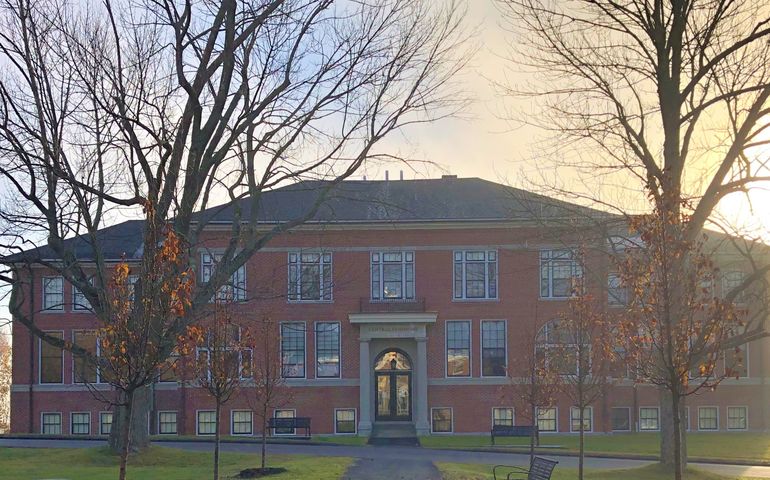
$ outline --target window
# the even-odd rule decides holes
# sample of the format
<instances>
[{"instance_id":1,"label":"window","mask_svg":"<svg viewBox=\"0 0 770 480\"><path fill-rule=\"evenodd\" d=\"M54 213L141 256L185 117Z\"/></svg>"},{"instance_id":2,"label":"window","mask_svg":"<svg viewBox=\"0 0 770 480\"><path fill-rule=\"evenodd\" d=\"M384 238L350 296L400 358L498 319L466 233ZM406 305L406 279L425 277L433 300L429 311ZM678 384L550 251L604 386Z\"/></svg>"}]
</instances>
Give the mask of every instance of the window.
<instances>
[{"instance_id":1,"label":"window","mask_svg":"<svg viewBox=\"0 0 770 480\"><path fill-rule=\"evenodd\" d=\"M722 294L723 298L727 297L732 291L738 289L744 281L746 274L741 271L729 271L724 273L722 280ZM733 303L739 305L745 303L747 295L746 294L746 288L735 295Z\"/></svg>"},{"instance_id":2,"label":"window","mask_svg":"<svg viewBox=\"0 0 770 480\"><path fill-rule=\"evenodd\" d=\"M217 427L216 411L197 411L197 435L215 435Z\"/></svg>"},{"instance_id":3,"label":"window","mask_svg":"<svg viewBox=\"0 0 770 480\"><path fill-rule=\"evenodd\" d=\"M162 411L158 413L158 434L177 434L177 411ZM199 434L200 432L200 413L214 413L212 412L199 412L199 418L198 416L199 426Z\"/></svg>"},{"instance_id":4,"label":"window","mask_svg":"<svg viewBox=\"0 0 770 480\"><path fill-rule=\"evenodd\" d=\"M288 297L290 301L332 301L332 253L289 253L289 280Z\"/></svg>"},{"instance_id":5,"label":"window","mask_svg":"<svg viewBox=\"0 0 770 480\"><path fill-rule=\"evenodd\" d=\"M63 383L63 350L50 344L41 339L39 340L40 360L39 382L42 384L49 384L53 383L58 384ZM45 332L50 336L63 340L63 332Z\"/></svg>"},{"instance_id":6,"label":"window","mask_svg":"<svg viewBox=\"0 0 770 480\"><path fill-rule=\"evenodd\" d=\"M287 322L281 324L281 346L282 376L286 378L305 378L305 324L302 322Z\"/></svg>"},{"instance_id":7,"label":"window","mask_svg":"<svg viewBox=\"0 0 770 480\"><path fill-rule=\"evenodd\" d=\"M274 411L274 418L295 418L296 414L295 410L291 409L278 409ZM274 435L295 435L295 428L274 428Z\"/></svg>"},{"instance_id":8,"label":"window","mask_svg":"<svg viewBox=\"0 0 770 480\"><path fill-rule=\"evenodd\" d=\"M718 430L718 407L698 407L698 430Z\"/></svg>"},{"instance_id":9,"label":"window","mask_svg":"<svg viewBox=\"0 0 770 480\"><path fill-rule=\"evenodd\" d=\"M577 261L575 251L568 249L562 249L560 250L544 250L540 252L540 294L541 298L566 298L572 296L575 280L582 277L582 269Z\"/></svg>"},{"instance_id":10,"label":"window","mask_svg":"<svg viewBox=\"0 0 770 480\"><path fill-rule=\"evenodd\" d=\"M685 424L686 430L686 431L690 431L690 408L689 406L685 406L684 413L684 417L681 418L681 422Z\"/></svg>"},{"instance_id":11,"label":"window","mask_svg":"<svg viewBox=\"0 0 770 480\"><path fill-rule=\"evenodd\" d=\"M163 383L173 383L179 381L179 376L177 372L177 362L179 358L178 352L172 352L172 353L166 363L161 366L161 371L158 380Z\"/></svg>"},{"instance_id":12,"label":"window","mask_svg":"<svg viewBox=\"0 0 770 480\"><path fill-rule=\"evenodd\" d=\"M572 432L580 432L580 409L577 407L572 407L570 410L571 419L570 417L570 427ZM585 407L583 413L583 432L592 432L592 407Z\"/></svg>"},{"instance_id":13,"label":"window","mask_svg":"<svg viewBox=\"0 0 770 480\"><path fill-rule=\"evenodd\" d=\"M505 321L481 321L482 372L482 376L505 376L507 363L506 358L506 326Z\"/></svg>"},{"instance_id":14,"label":"window","mask_svg":"<svg viewBox=\"0 0 770 480\"><path fill-rule=\"evenodd\" d=\"M316 377L321 378L336 378L340 377L340 324L337 322L316 322L315 327L316 353Z\"/></svg>"},{"instance_id":15,"label":"window","mask_svg":"<svg viewBox=\"0 0 770 480\"><path fill-rule=\"evenodd\" d=\"M91 360L85 356L75 355L73 352L73 375L74 383L97 383L99 378L97 365ZM96 331L75 331L73 334L73 343L78 347L82 348L95 357L98 355L98 340Z\"/></svg>"},{"instance_id":16,"label":"window","mask_svg":"<svg viewBox=\"0 0 770 480\"><path fill-rule=\"evenodd\" d=\"M245 266L241 265L231 276L229 282L222 286L217 293L217 299L221 301L242 301L246 300L246 279ZM207 283L214 274L217 264L222 258L222 254L201 253L201 279L202 283Z\"/></svg>"},{"instance_id":17,"label":"window","mask_svg":"<svg viewBox=\"0 0 770 480\"><path fill-rule=\"evenodd\" d=\"M493 426L501 425L499 426L514 426L514 409L507 407L496 407L492 409Z\"/></svg>"},{"instance_id":18,"label":"window","mask_svg":"<svg viewBox=\"0 0 770 480\"><path fill-rule=\"evenodd\" d=\"M76 435L90 435L90 413L86 412L72 412L71 415L71 434Z\"/></svg>"},{"instance_id":19,"label":"window","mask_svg":"<svg viewBox=\"0 0 770 480\"><path fill-rule=\"evenodd\" d=\"M630 431L630 408L626 407L613 407L611 410L611 425L612 431Z\"/></svg>"},{"instance_id":20,"label":"window","mask_svg":"<svg viewBox=\"0 0 770 480\"><path fill-rule=\"evenodd\" d=\"M545 324L538 334L536 342L536 351L539 358L543 358L547 364L558 363L554 366L560 375L577 375L579 366L577 356L578 350L577 345L571 333L565 328L563 328L558 320L554 320Z\"/></svg>"},{"instance_id":21,"label":"window","mask_svg":"<svg viewBox=\"0 0 770 480\"><path fill-rule=\"evenodd\" d=\"M78 288L73 285L72 288L72 299L73 307L72 307L74 311L91 311L92 308L90 303L82 292ZM89 277L88 281L90 285L93 285L93 277Z\"/></svg>"},{"instance_id":22,"label":"window","mask_svg":"<svg viewBox=\"0 0 770 480\"><path fill-rule=\"evenodd\" d=\"M659 421L659 407L641 407L639 411L639 427L640 431L655 431L660 429Z\"/></svg>"},{"instance_id":23,"label":"window","mask_svg":"<svg viewBox=\"0 0 770 480\"><path fill-rule=\"evenodd\" d=\"M61 428L61 413L42 413L41 418L41 433L44 434L55 435L59 435L62 433Z\"/></svg>"},{"instance_id":24,"label":"window","mask_svg":"<svg viewBox=\"0 0 770 480\"><path fill-rule=\"evenodd\" d=\"M219 358L220 366L228 372L228 376L235 377L236 373L240 379L245 379L251 377L251 363L252 359L251 350L246 348L238 348L237 346L241 339L241 335L240 326L233 324L227 324L226 335L222 335L218 338L214 335L206 338L206 343L197 349L197 358L201 366L210 365L211 356L209 352L219 352L224 355L215 358ZM207 366L208 372L207 374L210 380L210 366Z\"/></svg>"},{"instance_id":25,"label":"window","mask_svg":"<svg viewBox=\"0 0 770 480\"><path fill-rule=\"evenodd\" d=\"M537 407L537 420L538 430L541 432L557 432L557 409L553 407L543 408Z\"/></svg>"},{"instance_id":26,"label":"window","mask_svg":"<svg viewBox=\"0 0 770 480\"><path fill-rule=\"evenodd\" d=\"M99 417L99 435L110 435L112 426L113 418L113 412L100 412Z\"/></svg>"},{"instance_id":27,"label":"window","mask_svg":"<svg viewBox=\"0 0 770 480\"><path fill-rule=\"evenodd\" d=\"M497 251L486 251L454 251L454 299L497 299Z\"/></svg>"},{"instance_id":28,"label":"window","mask_svg":"<svg viewBox=\"0 0 770 480\"><path fill-rule=\"evenodd\" d=\"M745 344L732 348L725 350L725 374L727 377L738 378L744 378L749 376L748 348L748 344Z\"/></svg>"},{"instance_id":29,"label":"window","mask_svg":"<svg viewBox=\"0 0 770 480\"><path fill-rule=\"evenodd\" d=\"M628 290L622 283L622 279L620 275L616 273L612 273L608 275L608 306L624 306L628 304Z\"/></svg>"},{"instance_id":30,"label":"window","mask_svg":"<svg viewBox=\"0 0 770 480\"><path fill-rule=\"evenodd\" d=\"M452 408L440 407L442 408L431 408L431 416L432 420L431 425L432 433L451 433L453 430Z\"/></svg>"},{"instance_id":31,"label":"window","mask_svg":"<svg viewBox=\"0 0 770 480\"><path fill-rule=\"evenodd\" d=\"M410 300L415 298L414 277L414 252L372 252L371 257L371 300Z\"/></svg>"},{"instance_id":32,"label":"window","mask_svg":"<svg viewBox=\"0 0 770 480\"><path fill-rule=\"evenodd\" d=\"M63 277L43 277L43 310L63 310L64 293L63 292Z\"/></svg>"},{"instance_id":33,"label":"window","mask_svg":"<svg viewBox=\"0 0 770 480\"><path fill-rule=\"evenodd\" d=\"M235 410L231 412L232 420L231 431L233 435L252 435L253 431L252 412L247 410L243 411Z\"/></svg>"},{"instance_id":34,"label":"window","mask_svg":"<svg viewBox=\"0 0 770 480\"><path fill-rule=\"evenodd\" d=\"M356 434L356 409L335 409L335 434Z\"/></svg>"},{"instance_id":35,"label":"window","mask_svg":"<svg viewBox=\"0 0 770 480\"><path fill-rule=\"evenodd\" d=\"M470 365L471 329L471 321L446 321L446 336L447 376L452 377L467 377L471 375Z\"/></svg>"},{"instance_id":36,"label":"window","mask_svg":"<svg viewBox=\"0 0 770 480\"><path fill-rule=\"evenodd\" d=\"M733 406L735 407L727 406L727 430L747 430L748 426L747 419L747 407L743 406Z\"/></svg>"}]
</instances>

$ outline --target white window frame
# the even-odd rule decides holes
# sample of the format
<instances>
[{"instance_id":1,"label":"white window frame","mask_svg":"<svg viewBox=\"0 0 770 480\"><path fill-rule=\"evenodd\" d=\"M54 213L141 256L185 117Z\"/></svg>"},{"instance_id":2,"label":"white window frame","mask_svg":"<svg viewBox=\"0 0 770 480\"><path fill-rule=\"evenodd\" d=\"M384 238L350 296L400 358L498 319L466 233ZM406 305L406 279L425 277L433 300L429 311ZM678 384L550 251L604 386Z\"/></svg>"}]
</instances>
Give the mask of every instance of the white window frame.
<instances>
[{"instance_id":1,"label":"white window frame","mask_svg":"<svg viewBox=\"0 0 770 480\"><path fill-rule=\"evenodd\" d=\"M285 321L279 323L279 336L278 340L279 342L281 377L287 379L306 379L308 374L307 355L307 326L305 321ZM283 355L283 331L284 325L289 325L292 324L301 324L304 332L303 351L303 376L284 376Z\"/></svg>"},{"instance_id":2,"label":"white window frame","mask_svg":"<svg viewBox=\"0 0 770 480\"><path fill-rule=\"evenodd\" d=\"M726 408L726 412L727 418L725 428L729 431L749 431L749 407L746 405L728 405ZM731 407L732 409L737 408L744 410L744 416L745 428L730 428L730 411Z\"/></svg>"},{"instance_id":3,"label":"white window frame","mask_svg":"<svg viewBox=\"0 0 770 480\"><path fill-rule=\"evenodd\" d=\"M216 410L202 409L200 410L196 410L196 436L211 436L216 435L216 429L218 428L217 423L218 419L216 417ZM200 413L210 413L214 415L214 419L215 431L211 433L200 433ZM177 432L178 430L178 424L177 426Z\"/></svg>"},{"instance_id":4,"label":"white window frame","mask_svg":"<svg viewBox=\"0 0 770 480\"><path fill-rule=\"evenodd\" d=\"M158 435L178 435L179 429L178 420L179 418L178 411L174 410L162 410L157 413L157 430ZM173 412L174 416L175 432L171 433L163 432L161 430L161 418L162 414L168 414ZM196 413L196 433L197 435L198 425L197 410Z\"/></svg>"},{"instance_id":5,"label":"white window frame","mask_svg":"<svg viewBox=\"0 0 770 480\"><path fill-rule=\"evenodd\" d=\"M416 300L416 291L415 252L408 250L380 250L370 252L370 299L374 302L407 302ZM400 297L385 297L384 292L384 265L398 265L399 263L401 267L401 291L402 293ZM401 261L385 261L384 256L389 254L401 254ZM379 286L375 297L375 276L374 267L377 266L377 283ZM411 266L411 280L408 274L408 266ZM408 287L411 282L411 293Z\"/></svg>"},{"instance_id":6,"label":"white window frame","mask_svg":"<svg viewBox=\"0 0 770 480\"><path fill-rule=\"evenodd\" d=\"M731 291L739 286L746 279L747 273L741 270L731 270L722 272L721 285L722 293L721 298L725 298ZM746 304L746 296L747 292L745 288L744 290L735 296L734 304L738 306L742 306ZM733 277L740 277L740 278L733 287L728 288L728 285L735 281Z\"/></svg>"},{"instance_id":7,"label":"white window frame","mask_svg":"<svg viewBox=\"0 0 770 480\"><path fill-rule=\"evenodd\" d=\"M103 428L105 424L103 421L103 416L108 413L111 417L110 428L112 427L112 424L114 420L114 413L111 411L100 411L99 413L98 411L99 417L99 435L104 436L104 435L108 435L112 432L105 433Z\"/></svg>"},{"instance_id":8,"label":"white window frame","mask_svg":"<svg viewBox=\"0 0 770 480\"><path fill-rule=\"evenodd\" d=\"M686 431L690 431L691 429L690 425L691 423L690 412L690 408L689 406L685 406L686 424ZM680 421L682 420L681 418Z\"/></svg>"},{"instance_id":9,"label":"white window frame","mask_svg":"<svg viewBox=\"0 0 770 480\"><path fill-rule=\"evenodd\" d=\"M550 407L536 407L536 423L538 427L538 433L559 433L559 408L556 406L552 406ZM554 420L555 430L540 430L540 414L541 410L554 410Z\"/></svg>"},{"instance_id":10,"label":"white window frame","mask_svg":"<svg viewBox=\"0 0 770 480\"><path fill-rule=\"evenodd\" d=\"M40 429L41 435L62 435L63 429L63 417L61 412L49 411L42 411L40 414ZM44 418L48 415L54 415L58 416L59 420L59 433L45 433L45 427Z\"/></svg>"},{"instance_id":11,"label":"white window frame","mask_svg":"<svg viewBox=\"0 0 770 480\"><path fill-rule=\"evenodd\" d=\"M565 351L569 349L575 352L575 371L567 373L563 372L557 372L562 377L573 377L580 374L580 362L578 356L578 345L572 337L571 332L567 332L570 337L567 341L562 343L559 339L552 339L552 332L558 329L559 319L553 319L543 324L536 339L536 351L542 349L545 357L545 363L548 364L553 356L553 350L559 351L560 350ZM589 360L589 369L590 367L590 350L588 354Z\"/></svg>"},{"instance_id":12,"label":"white window frame","mask_svg":"<svg viewBox=\"0 0 770 480\"><path fill-rule=\"evenodd\" d=\"M274 409L273 414L273 418L297 418L296 409L280 408L278 409ZM291 433L277 433L275 427L272 432L274 436L296 436L296 428L292 429ZM278 417L278 412L291 412L293 416L289 417Z\"/></svg>"},{"instance_id":13,"label":"white window frame","mask_svg":"<svg viewBox=\"0 0 770 480\"><path fill-rule=\"evenodd\" d=\"M288 253L287 290L287 299L289 303L333 303L334 298L333 295L334 261L332 252L328 251L292 251ZM319 267L319 295L317 299L302 299L302 264L312 262L303 262L303 255L318 255L319 259L318 263ZM324 275L324 267L328 265L328 280ZM292 270L294 269L294 279L292 282Z\"/></svg>"},{"instance_id":14,"label":"white window frame","mask_svg":"<svg viewBox=\"0 0 770 480\"><path fill-rule=\"evenodd\" d=\"M622 285L622 278L618 272L610 272L607 277L607 303L609 308L620 308L628 306L628 299L629 291L628 287ZM613 286L612 283L612 279L615 278L619 285ZM620 291L620 297L612 292L614 291Z\"/></svg>"},{"instance_id":15,"label":"white window frame","mask_svg":"<svg viewBox=\"0 0 770 480\"><path fill-rule=\"evenodd\" d=\"M718 406L712 405L706 405L702 406L698 406L697 427L698 432L715 432L720 430L720 410ZM712 429L710 428L701 428L701 411L706 409L712 409L716 411L716 427Z\"/></svg>"},{"instance_id":16,"label":"white window frame","mask_svg":"<svg viewBox=\"0 0 770 480\"><path fill-rule=\"evenodd\" d=\"M314 324L314 344L315 366L315 377L320 379L335 378L342 378L342 326L340 321L316 321ZM318 355L319 351L318 346L318 328L319 324L336 324L338 336L337 341L337 352L338 362L337 375L333 376L319 376L319 359ZM307 346L305 346L305 354L307 350Z\"/></svg>"},{"instance_id":17,"label":"white window frame","mask_svg":"<svg viewBox=\"0 0 770 480\"><path fill-rule=\"evenodd\" d=\"M565 260L570 262L571 278L583 278L583 273L582 268L577 258L577 254L575 248L550 248L539 250L539 281L538 288L540 299L559 300L567 300L573 296L572 288L566 296L558 295L554 295L553 290L553 260L563 260L555 257L555 252L569 252L571 258ZM543 290L544 272L547 272L547 291L545 295Z\"/></svg>"},{"instance_id":18,"label":"white window frame","mask_svg":"<svg viewBox=\"0 0 770 480\"><path fill-rule=\"evenodd\" d=\"M481 248L472 248L453 251L452 262L452 271L453 301L480 301L497 300L499 297L499 255L497 249ZM480 297L468 297L467 292L467 263L483 263L484 267L484 296ZM484 253L484 260L467 260L467 253ZM456 282L456 268L460 264L461 274L461 288L459 293ZM490 265L494 265L494 282L489 281L491 280L489 272ZM490 294L490 285L494 283L494 295Z\"/></svg>"},{"instance_id":19,"label":"white window frame","mask_svg":"<svg viewBox=\"0 0 770 480\"><path fill-rule=\"evenodd\" d=\"M611 431L616 432L628 432L632 431L632 427L633 421L631 414L631 407L626 407L621 406L617 407L610 407L610 423ZM612 424L612 411L615 409L621 410L626 410L627 414L628 424L628 428L624 430L619 430L614 428Z\"/></svg>"},{"instance_id":20,"label":"white window frame","mask_svg":"<svg viewBox=\"0 0 770 480\"><path fill-rule=\"evenodd\" d=\"M444 323L444 362L445 378L469 378L473 376L473 322L470 320L446 320ZM448 327L450 323L467 323L469 336L468 339L468 348L469 362L468 375L454 375L450 376L448 373L448 352L449 348L448 343Z\"/></svg>"},{"instance_id":21,"label":"white window frame","mask_svg":"<svg viewBox=\"0 0 770 480\"><path fill-rule=\"evenodd\" d=\"M87 411L74 411L70 413L70 435L85 436L91 436L91 412ZM74 419L75 415L84 415L88 418L87 424L88 428L86 433L75 433L74 429L75 425ZM82 423L78 424L82 426Z\"/></svg>"},{"instance_id":22,"label":"white window frame","mask_svg":"<svg viewBox=\"0 0 770 480\"><path fill-rule=\"evenodd\" d=\"M438 406L440 407L431 407L430 422L431 434L442 435L454 434L454 416L452 407L444 407ZM447 410L447 408L450 412L450 431L446 432L438 432L434 430L433 412L436 410Z\"/></svg>"},{"instance_id":23,"label":"white window frame","mask_svg":"<svg viewBox=\"0 0 770 480\"><path fill-rule=\"evenodd\" d=\"M224 349L227 351L237 351L238 355L238 360L239 380L246 380L253 377L253 350L250 348L237 348L229 347ZM211 358L210 352L210 348L204 344L204 346L196 347L195 354L196 361L198 361L199 355L202 351L207 352L206 360L207 362L207 379L211 378L209 362ZM250 366L250 370L252 373L252 377L246 377L243 373L243 352L249 352ZM238 337L237 342L240 344L242 332L242 328L238 325L236 325L238 329ZM158 383L165 383L170 384L179 382L179 380L169 381L162 381L158 379ZM179 354L172 354L168 358L175 358L175 362L181 358Z\"/></svg>"},{"instance_id":24,"label":"white window frame","mask_svg":"<svg viewBox=\"0 0 770 480\"><path fill-rule=\"evenodd\" d=\"M660 406L640 406L638 414L638 431L642 432L645 431L660 431L661 424L660 413ZM656 420L657 418L657 428L653 429L648 428L644 429L642 427L642 411L647 409L655 410L657 413Z\"/></svg>"},{"instance_id":25,"label":"white window frame","mask_svg":"<svg viewBox=\"0 0 770 480\"><path fill-rule=\"evenodd\" d=\"M231 276L228 283L223 284L214 295L210 301L212 303L217 299L236 302L242 302L246 300L247 294L247 278L245 265L241 265ZM222 254L204 249L200 254L200 280L202 284L206 284L214 273L217 263L222 259ZM228 298L228 293L232 293L232 298Z\"/></svg>"},{"instance_id":26,"label":"white window frame","mask_svg":"<svg viewBox=\"0 0 770 480\"><path fill-rule=\"evenodd\" d=\"M74 284L70 284L71 286L72 302L72 312L79 313L92 313L93 311L91 304ZM89 276L88 281L91 286L93 286L94 276Z\"/></svg>"},{"instance_id":27,"label":"white window frame","mask_svg":"<svg viewBox=\"0 0 770 480\"><path fill-rule=\"evenodd\" d=\"M511 426L516 426L515 413L515 408L511 406L510 407L502 406L492 407L491 412L492 426L494 427L496 425L495 412L499 410L511 410Z\"/></svg>"},{"instance_id":28,"label":"white window frame","mask_svg":"<svg viewBox=\"0 0 770 480\"><path fill-rule=\"evenodd\" d=\"M747 342L739 346L745 350L744 363L744 367L746 371L746 376L741 375L740 377L730 376L727 378L736 379L743 379L751 377L750 364L750 344ZM726 355L723 355L723 370L726 375L727 373L727 360Z\"/></svg>"},{"instance_id":29,"label":"white window frame","mask_svg":"<svg viewBox=\"0 0 770 480\"><path fill-rule=\"evenodd\" d=\"M43 339L38 337L38 372L37 383L41 385L63 385L64 383L65 372L64 371L65 362L64 357L64 350L60 348L61 374L61 382L42 382L42 347L44 342ZM64 330L46 330L45 332L46 334L57 333L61 333L61 339L64 340Z\"/></svg>"},{"instance_id":30,"label":"white window frame","mask_svg":"<svg viewBox=\"0 0 770 480\"><path fill-rule=\"evenodd\" d=\"M579 417L573 417L574 413L575 414L579 407L573 406L570 409L570 432L577 433L581 430L572 428L574 427L573 423L576 421L579 421ZM585 408L589 412L590 418L590 426L589 424L590 429L584 430L584 433L592 433L594 428L594 417L593 406L589 406Z\"/></svg>"},{"instance_id":31,"label":"white window frame","mask_svg":"<svg viewBox=\"0 0 770 480\"><path fill-rule=\"evenodd\" d=\"M230 434L234 436L252 436L254 433L254 415L252 411L253 410L235 409L230 411ZM249 413L249 423L250 427L248 433L236 433L234 429L235 423L235 413Z\"/></svg>"},{"instance_id":32,"label":"white window frame","mask_svg":"<svg viewBox=\"0 0 770 480\"><path fill-rule=\"evenodd\" d=\"M42 276L42 312L64 312L64 278L61 276ZM46 290L51 280L58 280L61 289L60 293L54 292L50 293ZM49 303L47 299L48 295L56 295L60 297L60 301L49 306Z\"/></svg>"},{"instance_id":33,"label":"white window frame","mask_svg":"<svg viewBox=\"0 0 770 480\"><path fill-rule=\"evenodd\" d=\"M353 407L349 408L334 408L334 435L349 435L354 436L358 434L357 426L358 422L358 415L357 408ZM354 432L338 432L337 426L338 428L337 411L354 411L354 417L353 421L354 427Z\"/></svg>"}]
</instances>

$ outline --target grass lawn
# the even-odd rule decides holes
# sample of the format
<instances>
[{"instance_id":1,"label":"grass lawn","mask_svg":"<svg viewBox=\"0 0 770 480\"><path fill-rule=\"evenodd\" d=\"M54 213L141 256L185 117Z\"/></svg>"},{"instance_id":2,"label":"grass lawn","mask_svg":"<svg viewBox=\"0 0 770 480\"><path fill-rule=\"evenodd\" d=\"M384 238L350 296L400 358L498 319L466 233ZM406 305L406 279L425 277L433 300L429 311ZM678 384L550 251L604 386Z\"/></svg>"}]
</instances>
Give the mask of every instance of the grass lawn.
<instances>
[{"instance_id":1,"label":"grass lawn","mask_svg":"<svg viewBox=\"0 0 770 480\"><path fill-rule=\"evenodd\" d=\"M118 474L118 458L110 454L105 447L84 449L44 449L0 448L0 480L27 480L51 478L74 480L115 480ZM190 452L161 447L151 447L148 451L129 459L128 478L135 480L207 480L212 478L212 454L208 452ZM268 457L268 466L287 468L287 472L267 477L272 480L304 479L338 480L353 460L346 458L334 457L284 456L274 455ZM219 472L222 479L231 476L243 469L259 466L259 455L223 452Z\"/></svg>"},{"instance_id":2,"label":"grass lawn","mask_svg":"<svg viewBox=\"0 0 770 480\"><path fill-rule=\"evenodd\" d=\"M586 470L585 475L586 480L669 480L674 477L670 472L666 472L656 465L624 470ZM486 465L447 463L436 463L445 480L485 480L492 479L491 467ZM685 480L763 480L755 478L751 479L731 478L693 470L689 470ZM577 478L577 469L556 468L553 475L552 480L573 480Z\"/></svg>"},{"instance_id":3,"label":"grass lawn","mask_svg":"<svg viewBox=\"0 0 770 480\"><path fill-rule=\"evenodd\" d=\"M688 453L690 457L770 461L770 435L765 434L736 432L737 433L691 433L687 435ZM634 434L586 435L586 452L603 453L625 453L659 455L659 435L655 433L638 433ZM426 447L441 448L490 447L490 436L437 436L421 437L421 444ZM557 445L568 451L578 451L578 435L541 435L541 445ZM497 441L498 445L517 446L528 449L528 438L502 438Z\"/></svg>"}]
</instances>

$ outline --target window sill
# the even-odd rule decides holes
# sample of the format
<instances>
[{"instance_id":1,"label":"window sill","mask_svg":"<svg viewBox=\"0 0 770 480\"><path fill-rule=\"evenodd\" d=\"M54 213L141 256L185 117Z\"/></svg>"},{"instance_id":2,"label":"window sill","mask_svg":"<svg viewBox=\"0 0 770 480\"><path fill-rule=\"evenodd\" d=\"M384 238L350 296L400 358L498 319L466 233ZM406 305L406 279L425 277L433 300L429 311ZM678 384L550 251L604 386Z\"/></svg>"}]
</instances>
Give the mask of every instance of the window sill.
<instances>
[{"instance_id":1,"label":"window sill","mask_svg":"<svg viewBox=\"0 0 770 480\"><path fill-rule=\"evenodd\" d=\"M492 302L499 302L499 298L453 298L451 302L458 303L471 303Z\"/></svg>"}]
</instances>

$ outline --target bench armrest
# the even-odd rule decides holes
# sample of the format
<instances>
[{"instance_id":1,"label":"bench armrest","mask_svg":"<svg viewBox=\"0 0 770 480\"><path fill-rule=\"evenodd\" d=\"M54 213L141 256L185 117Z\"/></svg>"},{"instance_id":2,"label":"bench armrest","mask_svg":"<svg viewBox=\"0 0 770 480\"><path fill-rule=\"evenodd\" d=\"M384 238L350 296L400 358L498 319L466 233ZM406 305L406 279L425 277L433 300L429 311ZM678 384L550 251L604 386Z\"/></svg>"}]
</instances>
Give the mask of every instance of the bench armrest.
<instances>
[{"instance_id":1,"label":"bench armrest","mask_svg":"<svg viewBox=\"0 0 770 480\"><path fill-rule=\"evenodd\" d=\"M528 474L529 470L525 468L519 466L499 465L495 465L493 468L493 476L494 480L498 480L497 473L497 469L500 468L502 469L513 470L513 472L509 472L506 477L506 479L510 479L511 475L518 474Z\"/></svg>"}]
</instances>

